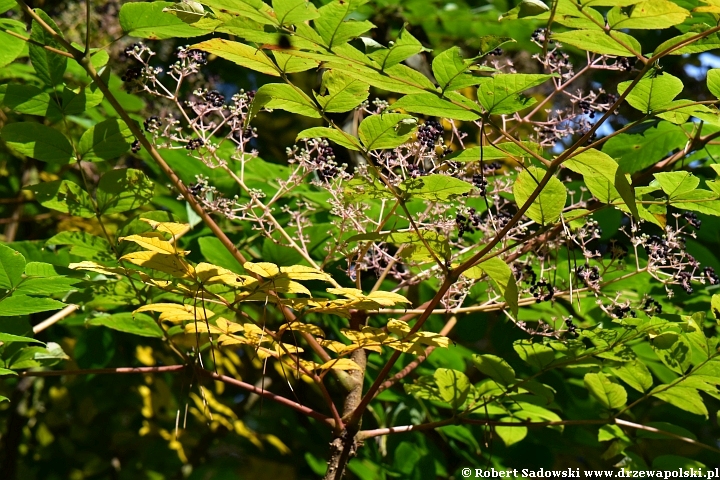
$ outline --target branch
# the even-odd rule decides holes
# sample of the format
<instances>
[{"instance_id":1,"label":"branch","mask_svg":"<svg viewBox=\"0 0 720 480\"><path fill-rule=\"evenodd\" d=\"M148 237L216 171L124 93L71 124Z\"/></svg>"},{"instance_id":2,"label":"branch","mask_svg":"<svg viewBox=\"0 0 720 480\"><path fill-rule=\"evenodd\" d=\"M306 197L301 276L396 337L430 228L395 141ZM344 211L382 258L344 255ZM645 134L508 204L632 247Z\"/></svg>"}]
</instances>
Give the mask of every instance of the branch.
<instances>
[{"instance_id":1,"label":"branch","mask_svg":"<svg viewBox=\"0 0 720 480\"><path fill-rule=\"evenodd\" d=\"M50 317L43 321L33 327L33 333L37 334L42 331L61 320L70 315L78 309L78 305L69 305L64 308Z\"/></svg>"}]
</instances>

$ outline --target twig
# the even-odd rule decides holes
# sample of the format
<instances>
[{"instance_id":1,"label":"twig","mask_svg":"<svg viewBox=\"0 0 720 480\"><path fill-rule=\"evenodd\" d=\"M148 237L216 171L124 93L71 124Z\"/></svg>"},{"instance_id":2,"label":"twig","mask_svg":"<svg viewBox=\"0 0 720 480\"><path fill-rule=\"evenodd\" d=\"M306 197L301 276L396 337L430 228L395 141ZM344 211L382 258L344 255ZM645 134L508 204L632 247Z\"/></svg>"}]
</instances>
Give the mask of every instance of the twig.
<instances>
[{"instance_id":1,"label":"twig","mask_svg":"<svg viewBox=\"0 0 720 480\"><path fill-rule=\"evenodd\" d=\"M78 309L78 305L71 304L67 306L61 310L45 320L41 322L33 327L33 332L36 334L46 329L61 320L70 315Z\"/></svg>"}]
</instances>

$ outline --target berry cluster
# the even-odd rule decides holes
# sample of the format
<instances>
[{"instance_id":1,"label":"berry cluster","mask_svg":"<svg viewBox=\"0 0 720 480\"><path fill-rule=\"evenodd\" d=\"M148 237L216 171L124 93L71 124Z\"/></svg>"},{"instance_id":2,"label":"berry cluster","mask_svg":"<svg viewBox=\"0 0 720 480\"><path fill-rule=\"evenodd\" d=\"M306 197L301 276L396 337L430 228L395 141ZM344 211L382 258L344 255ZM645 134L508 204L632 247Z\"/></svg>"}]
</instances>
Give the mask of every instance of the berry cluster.
<instances>
[{"instance_id":1,"label":"berry cluster","mask_svg":"<svg viewBox=\"0 0 720 480\"><path fill-rule=\"evenodd\" d=\"M595 286L600 279L600 274L599 270L597 266L590 267L588 264L579 266L576 270L576 275L588 286Z\"/></svg>"},{"instance_id":2,"label":"berry cluster","mask_svg":"<svg viewBox=\"0 0 720 480\"><path fill-rule=\"evenodd\" d=\"M619 319L625 318L629 313L629 317L636 318L636 312L628 305L616 305L611 312L613 316Z\"/></svg>"},{"instance_id":3,"label":"berry cluster","mask_svg":"<svg viewBox=\"0 0 720 480\"><path fill-rule=\"evenodd\" d=\"M489 173L491 174L502 168L502 164L498 162L492 162L490 163L483 163L483 172L485 173Z\"/></svg>"},{"instance_id":4,"label":"berry cluster","mask_svg":"<svg viewBox=\"0 0 720 480\"><path fill-rule=\"evenodd\" d=\"M474 208L470 208L468 211L469 215L467 216L460 213L457 214L455 220L456 224L458 227L458 238L462 238L466 232L473 233L479 226L481 222L481 218Z\"/></svg>"},{"instance_id":5,"label":"berry cluster","mask_svg":"<svg viewBox=\"0 0 720 480\"><path fill-rule=\"evenodd\" d=\"M711 285L716 285L720 284L720 279L718 276L715 272L713 268L708 266L709 267L705 267L703 272L705 277L710 284Z\"/></svg>"},{"instance_id":6,"label":"berry cluster","mask_svg":"<svg viewBox=\"0 0 720 480\"><path fill-rule=\"evenodd\" d=\"M486 197L486 190L488 183L486 179L483 174L474 174L472 178L472 183L475 187L479 189L479 192L482 197Z\"/></svg>"},{"instance_id":7,"label":"berry cluster","mask_svg":"<svg viewBox=\"0 0 720 480\"><path fill-rule=\"evenodd\" d=\"M150 132L154 132L158 130L162 126L162 122L158 116L151 116L144 121L143 124L145 131Z\"/></svg>"},{"instance_id":8,"label":"berry cluster","mask_svg":"<svg viewBox=\"0 0 720 480\"><path fill-rule=\"evenodd\" d=\"M537 281L537 275L531 265L527 264L521 269L519 265L513 264L513 271L514 277L516 281L524 281L532 285L534 285Z\"/></svg>"},{"instance_id":9,"label":"berry cluster","mask_svg":"<svg viewBox=\"0 0 720 480\"><path fill-rule=\"evenodd\" d=\"M220 93L219 91L215 90L210 90L205 96L206 101L211 105L218 108L223 107L225 103L225 96Z\"/></svg>"},{"instance_id":10,"label":"berry cluster","mask_svg":"<svg viewBox=\"0 0 720 480\"><path fill-rule=\"evenodd\" d=\"M499 47L487 53L487 55L492 56L500 56L503 54L503 50Z\"/></svg>"},{"instance_id":11,"label":"berry cluster","mask_svg":"<svg viewBox=\"0 0 720 480\"><path fill-rule=\"evenodd\" d=\"M642 307L645 312L649 314L653 314L657 315L662 314L662 306L656 300L651 297L647 297Z\"/></svg>"},{"instance_id":12,"label":"berry cluster","mask_svg":"<svg viewBox=\"0 0 720 480\"><path fill-rule=\"evenodd\" d=\"M671 250L666 239L662 238L657 235L652 235L645 241L645 247L649 257L654 260L665 262L668 257L671 253Z\"/></svg>"},{"instance_id":13,"label":"berry cluster","mask_svg":"<svg viewBox=\"0 0 720 480\"><path fill-rule=\"evenodd\" d=\"M188 150L196 150L205 145L203 140L198 138L199 139L190 139L187 143L185 147Z\"/></svg>"},{"instance_id":14,"label":"berry cluster","mask_svg":"<svg viewBox=\"0 0 720 480\"><path fill-rule=\"evenodd\" d=\"M129 67L121 78L123 82L131 82L140 79L142 76L143 71L143 67L134 67Z\"/></svg>"},{"instance_id":15,"label":"berry cluster","mask_svg":"<svg viewBox=\"0 0 720 480\"><path fill-rule=\"evenodd\" d=\"M530 292L534 295L532 296L536 299L536 303L540 303L544 301L549 301L553 299L554 293L554 287L544 280L541 280L535 283L530 287Z\"/></svg>"},{"instance_id":16,"label":"berry cluster","mask_svg":"<svg viewBox=\"0 0 720 480\"><path fill-rule=\"evenodd\" d=\"M434 148L439 139L441 138L444 133L444 129L439 122L430 119L418 127L417 134L417 138L420 144L429 148Z\"/></svg>"},{"instance_id":17,"label":"berry cluster","mask_svg":"<svg viewBox=\"0 0 720 480\"><path fill-rule=\"evenodd\" d=\"M178 47L176 55L181 61L186 59L196 64L201 65L207 65L207 52L195 49L189 49L186 47Z\"/></svg>"},{"instance_id":18,"label":"berry cluster","mask_svg":"<svg viewBox=\"0 0 720 480\"><path fill-rule=\"evenodd\" d=\"M545 28L538 28L533 32L531 36L531 40L537 43L541 43L545 42L547 31Z\"/></svg>"},{"instance_id":19,"label":"berry cluster","mask_svg":"<svg viewBox=\"0 0 720 480\"><path fill-rule=\"evenodd\" d=\"M691 285L692 275L690 272L682 271L677 274L677 278L680 282L681 287L688 295L692 294L694 290Z\"/></svg>"},{"instance_id":20,"label":"berry cluster","mask_svg":"<svg viewBox=\"0 0 720 480\"><path fill-rule=\"evenodd\" d=\"M133 153L137 153L140 151L141 147L139 140L136 139L131 145L131 150Z\"/></svg>"},{"instance_id":21,"label":"berry cluster","mask_svg":"<svg viewBox=\"0 0 720 480\"><path fill-rule=\"evenodd\" d=\"M682 215L688 223L697 230L699 230L701 226L702 222L697 216L696 213L692 212L686 212Z\"/></svg>"},{"instance_id":22,"label":"berry cluster","mask_svg":"<svg viewBox=\"0 0 720 480\"><path fill-rule=\"evenodd\" d=\"M626 57L622 57L617 59L616 64L618 67L625 71L630 71L634 67L634 63L633 59Z\"/></svg>"},{"instance_id":23,"label":"berry cluster","mask_svg":"<svg viewBox=\"0 0 720 480\"><path fill-rule=\"evenodd\" d=\"M427 173L423 167L412 163L411 163L407 165L407 171L409 175L413 178L417 178L421 176L427 175Z\"/></svg>"},{"instance_id":24,"label":"berry cluster","mask_svg":"<svg viewBox=\"0 0 720 480\"><path fill-rule=\"evenodd\" d=\"M572 319L572 315L570 317L564 320L564 322L567 328L567 331L574 336L578 336L577 330L577 326L573 323Z\"/></svg>"},{"instance_id":25,"label":"berry cluster","mask_svg":"<svg viewBox=\"0 0 720 480\"><path fill-rule=\"evenodd\" d=\"M316 161L319 167L317 171L320 181L327 182L334 178L339 174L340 170L335 162L335 157L333 149L325 142L317 144L317 156Z\"/></svg>"}]
</instances>

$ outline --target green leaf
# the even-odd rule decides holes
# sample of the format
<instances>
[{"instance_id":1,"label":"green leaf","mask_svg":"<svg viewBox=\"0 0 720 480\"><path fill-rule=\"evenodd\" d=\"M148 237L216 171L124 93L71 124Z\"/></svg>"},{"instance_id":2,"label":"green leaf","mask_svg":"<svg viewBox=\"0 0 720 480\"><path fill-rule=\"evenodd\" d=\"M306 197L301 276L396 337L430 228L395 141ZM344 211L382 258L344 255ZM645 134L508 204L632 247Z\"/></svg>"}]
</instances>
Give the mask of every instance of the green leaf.
<instances>
[{"instance_id":1,"label":"green leaf","mask_svg":"<svg viewBox=\"0 0 720 480\"><path fill-rule=\"evenodd\" d=\"M315 94L316 99L325 112L346 112L355 108L368 98L369 92L369 84L348 76L337 70L328 70L323 75L321 89L322 95Z\"/></svg>"},{"instance_id":2,"label":"green leaf","mask_svg":"<svg viewBox=\"0 0 720 480\"><path fill-rule=\"evenodd\" d=\"M237 42L216 38L193 45L192 48L201 50L218 56L246 68L262 73L273 76L280 76L278 68L266 54L260 49Z\"/></svg>"},{"instance_id":3,"label":"green leaf","mask_svg":"<svg viewBox=\"0 0 720 480\"><path fill-rule=\"evenodd\" d=\"M587 373L584 377L584 384L591 394L603 404L606 408L613 409L618 409L625 405L627 401L627 394L625 390L622 386L612 382L602 373Z\"/></svg>"},{"instance_id":4,"label":"green leaf","mask_svg":"<svg viewBox=\"0 0 720 480\"><path fill-rule=\"evenodd\" d=\"M696 39L690 43L671 51L668 55L684 55L694 53L700 53L720 48L720 35L715 32L700 39ZM691 39L697 36L699 32L692 31L670 39L660 44L652 54L656 55Z\"/></svg>"},{"instance_id":5,"label":"green leaf","mask_svg":"<svg viewBox=\"0 0 720 480\"><path fill-rule=\"evenodd\" d=\"M201 0L200 3L211 7L217 13L233 13L253 20L263 25L279 25L269 6L260 0Z\"/></svg>"},{"instance_id":6,"label":"green leaf","mask_svg":"<svg viewBox=\"0 0 720 480\"><path fill-rule=\"evenodd\" d=\"M104 95L101 90L94 84L89 85L91 86L79 88L77 92L65 87L60 98L61 102L61 109L63 114L68 115L77 115L89 109L98 105L102 102Z\"/></svg>"},{"instance_id":7,"label":"green leaf","mask_svg":"<svg viewBox=\"0 0 720 480\"><path fill-rule=\"evenodd\" d=\"M661 340L664 336L674 334L674 332L667 332L654 338L651 345L656 354L666 366L677 373L682 374L688 370L691 364L692 358L692 349L688 340L683 336L678 336L675 341L667 345L663 345Z\"/></svg>"},{"instance_id":8,"label":"green leaf","mask_svg":"<svg viewBox=\"0 0 720 480\"><path fill-rule=\"evenodd\" d=\"M317 10L313 4L305 0L273 0L272 4L279 25L294 24L300 23L317 18L319 14Z\"/></svg>"},{"instance_id":9,"label":"green leaf","mask_svg":"<svg viewBox=\"0 0 720 480\"><path fill-rule=\"evenodd\" d=\"M394 42L390 48L381 48L367 55L377 62L383 70L388 67L393 66L423 51L427 51L418 40L414 37L403 27L399 35L398 39Z\"/></svg>"},{"instance_id":10,"label":"green leaf","mask_svg":"<svg viewBox=\"0 0 720 480\"><path fill-rule=\"evenodd\" d=\"M287 84L265 84L259 88L251 105L250 118L254 117L263 107L270 109L279 109L314 118L320 118L321 114L318 112L318 108L306 94Z\"/></svg>"},{"instance_id":11,"label":"green leaf","mask_svg":"<svg viewBox=\"0 0 720 480\"><path fill-rule=\"evenodd\" d=\"M154 189L154 184L142 171L134 169L115 169L106 173L101 177L96 194L98 209L102 214L122 213L142 206L148 203L153 199Z\"/></svg>"},{"instance_id":12,"label":"green leaf","mask_svg":"<svg viewBox=\"0 0 720 480\"><path fill-rule=\"evenodd\" d=\"M542 84L555 75L531 74L498 74L493 77L480 79L479 85L477 93L480 104L491 114L509 114L523 109L532 105L537 101L534 98L522 96L521 93L528 89Z\"/></svg>"},{"instance_id":13,"label":"green leaf","mask_svg":"<svg viewBox=\"0 0 720 480\"><path fill-rule=\"evenodd\" d=\"M543 369L554 361L555 357L555 353L553 349L545 345L534 343L530 340L521 340L514 343L513 348L523 361L538 369Z\"/></svg>"},{"instance_id":14,"label":"green leaf","mask_svg":"<svg viewBox=\"0 0 720 480\"><path fill-rule=\"evenodd\" d=\"M442 92L458 90L470 86L479 84L485 77L480 77L472 75L470 71L470 66L473 60L466 60L461 56L459 47L453 47L437 55L433 61L432 66L433 73L438 84Z\"/></svg>"},{"instance_id":15,"label":"green leaf","mask_svg":"<svg viewBox=\"0 0 720 480\"><path fill-rule=\"evenodd\" d=\"M507 142L494 145L488 145L480 147L472 147L447 155L444 159L459 162L465 162L478 161L482 158L483 161L491 162L497 160L512 158L518 159L529 158L535 158L532 154L514 143L510 142ZM519 142L531 152L533 152L539 156L542 156L543 150L541 146L536 143L527 141Z\"/></svg>"},{"instance_id":16,"label":"green leaf","mask_svg":"<svg viewBox=\"0 0 720 480\"><path fill-rule=\"evenodd\" d=\"M416 121L412 116L403 114L391 113L385 113L378 115L373 115L366 118L361 122L358 129L359 137L361 141L367 150L384 149L394 148L404 143L410 138L416 127Z\"/></svg>"},{"instance_id":17,"label":"green leaf","mask_svg":"<svg viewBox=\"0 0 720 480\"><path fill-rule=\"evenodd\" d=\"M582 50L595 53L607 55L627 57L634 57L636 52L641 54L642 48L639 42L633 37L625 33L616 31L608 32L601 30L589 29L591 30L576 30L560 33L553 33L551 37L554 41L573 46Z\"/></svg>"},{"instance_id":18,"label":"green leaf","mask_svg":"<svg viewBox=\"0 0 720 480\"><path fill-rule=\"evenodd\" d=\"M158 2L144 2L126 3L122 5L119 15L120 25L126 34L133 37L157 40L172 38L189 38L206 34L208 31L190 26L177 16L163 12L164 9L173 6L171 2L156 1Z\"/></svg>"},{"instance_id":19,"label":"green leaf","mask_svg":"<svg viewBox=\"0 0 720 480\"><path fill-rule=\"evenodd\" d=\"M0 86L0 104L18 113L43 116L57 116L60 112L55 103L51 99L50 95L39 88L31 85L6 84Z\"/></svg>"},{"instance_id":20,"label":"green leaf","mask_svg":"<svg viewBox=\"0 0 720 480\"><path fill-rule=\"evenodd\" d=\"M720 69L709 69L707 73L706 82L707 80L707 85L709 90L716 98L720 98Z\"/></svg>"},{"instance_id":21,"label":"green leaf","mask_svg":"<svg viewBox=\"0 0 720 480\"><path fill-rule=\"evenodd\" d=\"M445 201L469 192L473 189L472 184L456 178L447 175L433 174L413 179L408 179L401 183L399 188L411 197L434 201Z\"/></svg>"},{"instance_id":22,"label":"green leaf","mask_svg":"<svg viewBox=\"0 0 720 480\"><path fill-rule=\"evenodd\" d=\"M343 44L354 38L358 37L372 28L375 28L373 24L367 21L359 21L353 20L345 21L345 18L358 7L368 0L334 0L319 9L319 18L314 20L314 25L317 32L329 48Z\"/></svg>"},{"instance_id":23,"label":"green leaf","mask_svg":"<svg viewBox=\"0 0 720 480\"><path fill-rule=\"evenodd\" d=\"M10 360L9 368L18 369L40 367L45 367L53 365L60 361L68 358L59 345L53 342L48 342L46 347L26 347L16 353Z\"/></svg>"},{"instance_id":24,"label":"green leaf","mask_svg":"<svg viewBox=\"0 0 720 480\"><path fill-rule=\"evenodd\" d=\"M616 30L621 29L648 29L659 30L668 28L675 25L683 23L690 14L687 10L668 0L647 0L635 4L629 8L617 7L612 8L608 13L607 20L611 28Z\"/></svg>"},{"instance_id":25,"label":"green leaf","mask_svg":"<svg viewBox=\"0 0 720 480\"><path fill-rule=\"evenodd\" d=\"M19 252L7 246L0 244L0 289L10 289L15 287L21 282L26 263L24 256Z\"/></svg>"},{"instance_id":26,"label":"green leaf","mask_svg":"<svg viewBox=\"0 0 720 480\"><path fill-rule=\"evenodd\" d=\"M688 140L682 129L668 122L663 121L658 123L647 123L640 126L642 130L637 133L623 133L615 136L607 141L603 147L603 152L616 159L624 172L629 173L634 173L654 164L659 161L676 148L682 148Z\"/></svg>"},{"instance_id":27,"label":"green leaf","mask_svg":"<svg viewBox=\"0 0 720 480\"><path fill-rule=\"evenodd\" d=\"M42 47L42 45L48 46L59 50L64 51L64 47L47 32L37 21L33 20L32 23L30 39L37 43L29 43L29 55L33 66L38 77L48 86L54 86L62 83L64 74L67 67L68 58L50 51ZM62 31L52 19L43 11L39 9L34 9L35 13L48 25L62 36Z\"/></svg>"},{"instance_id":28,"label":"green leaf","mask_svg":"<svg viewBox=\"0 0 720 480\"><path fill-rule=\"evenodd\" d=\"M50 277L63 276L74 273L74 271L67 268L43 262L28 262L25 267L25 275L32 277Z\"/></svg>"},{"instance_id":29,"label":"green leaf","mask_svg":"<svg viewBox=\"0 0 720 480\"><path fill-rule=\"evenodd\" d=\"M71 245L70 253L84 259L106 261L116 261L109 244L105 239L85 232L70 232L66 231L57 234L46 241L45 245Z\"/></svg>"},{"instance_id":30,"label":"green leaf","mask_svg":"<svg viewBox=\"0 0 720 480\"><path fill-rule=\"evenodd\" d=\"M45 344L37 339L21 336L5 333L0 332L0 342L7 343L38 343Z\"/></svg>"},{"instance_id":31,"label":"green leaf","mask_svg":"<svg viewBox=\"0 0 720 480\"><path fill-rule=\"evenodd\" d=\"M161 329L150 315L141 313L135 314L127 312L108 315L99 316L87 321L87 325L98 326L104 326L116 330L140 336L148 337L163 338L163 333Z\"/></svg>"},{"instance_id":32,"label":"green leaf","mask_svg":"<svg viewBox=\"0 0 720 480\"><path fill-rule=\"evenodd\" d=\"M317 68L319 61L313 60L291 55L278 51L272 51L272 54L280 70L285 73L292 73L303 72L308 70Z\"/></svg>"},{"instance_id":33,"label":"green leaf","mask_svg":"<svg viewBox=\"0 0 720 480\"><path fill-rule=\"evenodd\" d=\"M549 181L524 214L537 223L545 225L557 221L565 205L567 196L567 192L563 184L556 177L551 177ZM520 209L529 199L539 184L540 180L544 177L545 171L537 167L529 167L527 170L523 170L518 176L513 188L516 203Z\"/></svg>"},{"instance_id":34,"label":"green leaf","mask_svg":"<svg viewBox=\"0 0 720 480\"><path fill-rule=\"evenodd\" d=\"M619 367L611 368L611 372L617 377L639 392L643 393L649 390L652 386L653 382L652 377L648 369L644 363L636 360L636 361L624 363Z\"/></svg>"},{"instance_id":35,"label":"green leaf","mask_svg":"<svg viewBox=\"0 0 720 480\"><path fill-rule=\"evenodd\" d=\"M477 279L482 278L485 273L495 282L500 292L503 296L511 311L516 316L518 312L518 291L514 276L510 267L503 260L496 256L478 264L470 268L462 274L468 278L473 278Z\"/></svg>"},{"instance_id":36,"label":"green leaf","mask_svg":"<svg viewBox=\"0 0 720 480\"><path fill-rule=\"evenodd\" d=\"M475 365L480 371L500 384L507 386L515 383L515 372L511 366L502 358L494 355L486 354L482 355L473 355L472 358Z\"/></svg>"},{"instance_id":37,"label":"green leaf","mask_svg":"<svg viewBox=\"0 0 720 480\"><path fill-rule=\"evenodd\" d=\"M52 182L48 182L32 185L26 188L34 192L36 200L45 207L65 213L84 218L90 218L95 216L95 212L92 201L88 193L83 190L79 185L67 180L57 180Z\"/></svg>"},{"instance_id":38,"label":"green leaf","mask_svg":"<svg viewBox=\"0 0 720 480\"><path fill-rule=\"evenodd\" d=\"M358 151L360 150L358 139L347 133L341 132L334 128L324 127L311 127L313 128L305 129L298 134L297 139L321 138L325 138L351 150Z\"/></svg>"},{"instance_id":39,"label":"green leaf","mask_svg":"<svg viewBox=\"0 0 720 480\"><path fill-rule=\"evenodd\" d=\"M221 266L239 274L246 274L245 270L217 238L213 236L205 236L198 239L200 250L204 258L211 264Z\"/></svg>"},{"instance_id":40,"label":"green leaf","mask_svg":"<svg viewBox=\"0 0 720 480\"><path fill-rule=\"evenodd\" d=\"M691 172L679 171L677 172L665 172L657 173L653 175L656 181L671 200L693 191L699 186L700 179L694 176Z\"/></svg>"},{"instance_id":41,"label":"green leaf","mask_svg":"<svg viewBox=\"0 0 720 480\"><path fill-rule=\"evenodd\" d=\"M618 167L618 164L608 155L595 149L588 149L564 162L563 165L573 171L582 174L589 189L599 200L603 201L604 192L607 192L608 188L604 185L598 190L598 185L605 183L612 185L625 202L635 218L639 218L639 214L637 209L634 192L626 177Z\"/></svg>"},{"instance_id":42,"label":"green leaf","mask_svg":"<svg viewBox=\"0 0 720 480\"><path fill-rule=\"evenodd\" d=\"M465 401L469 393L472 386L469 380L465 374L459 371L445 368L438 368L433 375L440 396L442 400L450 404L454 409L458 409Z\"/></svg>"},{"instance_id":43,"label":"green leaf","mask_svg":"<svg viewBox=\"0 0 720 480\"><path fill-rule=\"evenodd\" d=\"M59 301L48 298L39 298L26 295L14 295L0 301L0 317L5 316L25 315L42 312L61 309L67 305Z\"/></svg>"},{"instance_id":44,"label":"green leaf","mask_svg":"<svg viewBox=\"0 0 720 480\"><path fill-rule=\"evenodd\" d=\"M527 436L528 428L523 425L518 425L517 427L509 426L495 426L494 429L507 448L523 440ZM501 422L518 423L523 422L520 419L512 417L505 417L500 419Z\"/></svg>"},{"instance_id":45,"label":"green leaf","mask_svg":"<svg viewBox=\"0 0 720 480\"><path fill-rule=\"evenodd\" d=\"M60 276L45 278L35 278L27 279L15 290L15 294L41 295L48 295L63 294L75 289L73 285L81 281L80 279Z\"/></svg>"},{"instance_id":46,"label":"green leaf","mask_svg":"<svg viewBox=\"0 0 720 480\"><path fill-rule=\"evenodd\" d=\"M627 95L626 100L632 107L644 113L651 113L669 105L683 89L683 84L680 79L664 72L663 74L647 76L638 82L629 94ZM618 84L618 92L622 95L632 82L628 81Z\"/></svg>"},{"instance_id":47,"label":"green leaf","mask_svg":"<svg viewBox=\"0 0 720 480\"><path fill-rule=\"evenodd\" d=\"M432 116L468 121L472 121L480 118L480 114L476 112L470 111L462 106L440 98L437 95L430 93L415 94L407 95L401 98L390 107L394 110L403 109L409 112Z\"/></svg>"},{"instance_id":48,"label":"green leaf","mask_svg":"<svg viewBox=\"0 0 720 480\"><path fill-rule=\"evenodd\" d=\"M652 395L674 406L691 413L704 416L706 419L709 416L708 411L698 391L694 388L679 386L673 386L661 385L655 388L657 392ZM663 391L657 391L663 389Z\"/></svg>"},{"instance_id":49,"label":"green leaf","mask_svg":"<svg viewBox=\"0 0 720 480\"><path fill-rule=\"evenodd\" d=\"M80 139L78 149L78 154L81 159L85 161L101 161L113 159L127 152L134 139L134 136L124 121L116 119L108 119L97 124L86 131Z\"/></svg>"},{"instance_id":50,"label":"green leaf","mask_svg":"<svg viewBox=\"0 0 720 480\"><path fill-rule=\"evenodd\" d=\"M5 67L17 58L22 53L26 43L24 40L6 33L7 30L21 35L27 37L25 23L15 20L4 18L0 20L0 43L3 47L0 51L0 68Z\"/></svg>"},{"instance_id":51,"label":"green leaf","mask_svg":"<svg viewBox=\"0 0 720 480\"><path fill-rule=\"evenodd\" d=\"M71 143L60 131L36 122L18 122L6 124L0 132L0 136L11 149L20 154L46 162L66 164L73 158L74 152Z\"/></svg>"}]
</instances>

